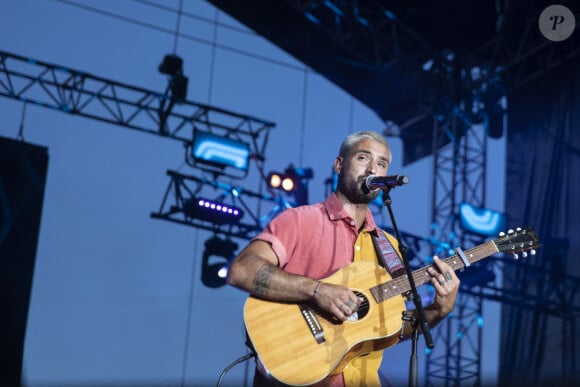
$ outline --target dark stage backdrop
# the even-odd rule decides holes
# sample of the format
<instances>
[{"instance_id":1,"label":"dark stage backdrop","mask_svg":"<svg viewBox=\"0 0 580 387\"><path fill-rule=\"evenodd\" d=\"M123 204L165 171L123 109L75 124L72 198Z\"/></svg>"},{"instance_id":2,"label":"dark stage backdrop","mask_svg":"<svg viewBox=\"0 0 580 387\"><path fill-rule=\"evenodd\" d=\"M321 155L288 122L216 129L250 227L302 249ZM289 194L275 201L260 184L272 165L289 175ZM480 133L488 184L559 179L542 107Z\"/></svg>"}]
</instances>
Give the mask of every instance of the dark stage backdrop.
<instances>
[{"instance_id":1,"label":"dark stage backdrop","mask_svg":"<svg viewBox=\"0 0 580 387\"><path fill-rule=\"evenodd\" d=\"M46 148L0 137L0 317L0 386L18 386L20 383L24 342L39 230L47 170L48 156Z\"/></svg>"},{"instance_id":2,"label":"dark stage backdrop","mask_svg":"<svg viewBox=\"0 0 580 387\"><path fill-rule=\"evenodd\" d=\"M509 99L509 131L507 143L506 209L512 225L529 226L536 230L543 244L537 255L520 260L517 265L506 269L505 275L516 280L504 283L505 291L519 294L528 304L504 304L502 312L502 337L500 367L501 385L561 385L580 385L580 356L577 352L580 347L580 336L577 323L580 312L580 261L578 257L580 245L580 65L576 62L532 83Z\"/></svg>"}]
</instances>

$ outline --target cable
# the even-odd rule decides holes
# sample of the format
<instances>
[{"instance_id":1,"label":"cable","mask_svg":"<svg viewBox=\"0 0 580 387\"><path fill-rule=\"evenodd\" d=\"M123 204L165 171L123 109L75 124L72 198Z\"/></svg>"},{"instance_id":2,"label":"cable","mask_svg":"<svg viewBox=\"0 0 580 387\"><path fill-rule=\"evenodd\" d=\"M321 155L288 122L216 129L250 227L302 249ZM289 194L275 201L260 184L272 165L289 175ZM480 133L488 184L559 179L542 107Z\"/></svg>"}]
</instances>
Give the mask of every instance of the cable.
<instances>
[{"instance_id":1,"label":"cable","mask_svg":"<svg viewBox=\"0 0 580 387\"><path fill-rule=\"evenodd\" d=\"M225 51L229 51L268 63L275 64L280 66L298 71L303 71L303 67L278 60L270 58L247 51L225 45L217 44L207 40L190 35L179 33L179 37L203 44L219 48ZM167 28L161 27L135 19L124 16L111 12L77 3L71 0L54 0L56 1L65 4L83 9L87 11L99 14L130 23L164 33L174 35L175 31Z\"/></svg>"},{"instance_id":2,"label":"cable","mask_svg":"<svg viewBox=\"0 0 580 387\"><path fill-rule=\"evenodd\" d=\"M185 382L188 359L191 325L192 317L193 313L194 295L196 281L193 279L197 278L197 264L196 260L192 260L192 273L190 277L190 284L188 304L186 323L185 330L184 344L183 357L181 381L181 385L184 386ZM196 230L193 244L194 248L193 257L198 256L199 234L199 230Z\"/></svg>"},{"instance_id":3,"label":"cable","mask_svg":"<svg viewBox=\"0 0 580 387\"><path fill-rule=\"evenodd\" d=\"M21 115L21 120L18 133L17 139L20 141L24 141L24 134L23 136L24 128L24 123L26 112L27 102L23 102L23 107Z\"/></svg>"},{"instance_id":4,"label":"cable","mask_svg":"<svg viewBox=\"0 0 580 387\"><path fill-rule=\"evenodd\" d=\"M208 86L208 91L207 104L211 104L212 93L213 89L213 83L215 71L216 46L217 42L217 35L219 23L219 11L216 9L214 21L213 37L210 64L210 72Z\"/></svg>"},{"instance_id":5,"label":"cable","mask_svg":"<svg viewBox=\"0 0 580 387\"><path fill-rule=\"evenodd\" d=\"M144 0L132 0L135 2L150 6L156 8L164 10L168 12L176 13L177 11L173 8L156 3L152 1ZM238 32L243 33L254 36L257 35L254 31L233 26L223 22L219 24L219 26L225 28ZM197 15L191 13L183 12L182 13L183 16L199 20L205 22L209 24L213 24L214 22L213 20Z\"/></svg>"},{"instance_id":6,"label":"cable","mask_svg":"<svg viewBox=\"0 0 580 387\"><path fill-rule=\"evenodd\" d=\"M232 368L236 365L253 357L255 357L255 354L256 353L252 352L248 354L237 359L225 368L220 375L220 376L217 383L217 387L219 387L224 378L226 373Z\"/></svg>"},{"instance_id":7,"label":"cable","mask_svg":"<svg viewBox=\"0 0 580 387\"><path fill-rule=\"evenodd\" d=\"M179 36L180 27L181 15L182 17L183 0L180 0L179 6L179 10L178 12L176 26L174 38L174 43L173 52L177 54L177 44Z\"/></svg>"},{"instance_id":8,"label":"cable","mask_svg":"<svg viewBox=\"0 0 580 387\"><path fill-rule=\"evenodd\" d=\"M306 111L308 103L307 104L308 90L308 67L304 67L303 74L303 93L302 97L301 128L300 140L299 151L299 165L303 167L304 140L305 138L306 118Z\"/></svg>"}]
</instances>

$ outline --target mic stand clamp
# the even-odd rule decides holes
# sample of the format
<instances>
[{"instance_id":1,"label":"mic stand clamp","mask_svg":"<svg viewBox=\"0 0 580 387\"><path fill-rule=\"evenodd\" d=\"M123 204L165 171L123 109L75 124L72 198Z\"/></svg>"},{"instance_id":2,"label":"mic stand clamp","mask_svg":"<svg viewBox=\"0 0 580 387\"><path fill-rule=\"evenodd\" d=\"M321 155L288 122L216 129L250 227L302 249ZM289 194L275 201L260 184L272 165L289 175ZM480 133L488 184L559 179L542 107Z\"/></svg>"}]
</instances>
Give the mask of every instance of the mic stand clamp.
<instances>
[{"instance_id":1,"label":"mic stand clamp","mask_svg":"<svg viewBox=\"0 0 580 387\"><path fill-rule=\"evenodd\" d=\"M418 327L420 326L425 339L427 348L433 349L434 345L429 325L425 315L423 305L414 280L411 268L406 257L407 248L403 246L401 239L392 209L392 200L390 196L391 187L383 189L383 201L388 210L395 236L398 242L399 252L403 262L410 287L408 298L412 300L414 304L416 313L414 317L409 317L407 313L403 311L403 320L411 323L413 330L411 337L412 339L412 350L413 352L410 363L410 386L417 386L418 375L417 373L416 348L418 336Z\"/></svg>"}]
</instances>

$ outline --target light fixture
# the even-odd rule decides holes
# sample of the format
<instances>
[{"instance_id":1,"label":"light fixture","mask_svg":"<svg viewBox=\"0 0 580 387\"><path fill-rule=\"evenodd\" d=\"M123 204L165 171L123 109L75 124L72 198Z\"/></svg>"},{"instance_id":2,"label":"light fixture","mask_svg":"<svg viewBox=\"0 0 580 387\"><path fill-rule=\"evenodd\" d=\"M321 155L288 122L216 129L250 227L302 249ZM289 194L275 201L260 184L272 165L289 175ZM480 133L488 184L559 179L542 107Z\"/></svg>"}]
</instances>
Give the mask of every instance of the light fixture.
<instances>
[{"instance_id":1,"label":"light fixture","mask_svg":"<svg viewBox=\"0 0 580 387\"><path fill-rule=\"evenodd\" d=\"M192 197L184 202L183 209L186 216L208 221L217 224L234 224L238 223L244 214L243 210L232 205L224 203L220 201L208 199L200 197Z\"/></svg>"},{"instance_id":2,"label":"light fixture","mask_svg":"<svg viewBox=\"0 0 580 387\"><path fill-rule=\"evenodd\" d=\"M293 195L295 199L295 205L302 205L308 203L308 180L313 179L313 170L310 168L295 167L291 164L283 173L277 172L270 172L267 177L267 183L270 188L279 190Z\"/></svg>"},{"instance_id":3,"label":"light fixture","mask_svg":"<svg viewBox=\"0 0 580 387\"><path fill-rule=\"evenodd\" d=\"M211 288L216 288L226 285L227 271L231 260L234 258L238 245L234 242L228 239L222 239L216 236L215 236L205 241L205 249L203 254L202 271L201 278L204 285Z\"/></svg>"},{"instance_id":4,"label":"light fixture","mask_svg":"<svg viewBox=\"0 0 580 387\"><path fill-rule=\"evenodd\" d=\"M240 177L238 176L233 176L227 171L232 169L242 171L244 177L247 172L249 167L250 153L250 148L247 143L239 141L208 132L195 129L191 149L191 157L193 166L215 173L229 175L233 177Z\"/></svg>"},{"instance_id":5,"label":"light fixture","mask_svg":"<svg viewBox=\"0 0 580 387\"><path fill-rule=\"evenodd\" d=\"M183 75L183 59L173 54L169 54L164 57L163 61L158 67L159 72L163 74L169 75L169 79L167 87L165 91L164 97L161 101L158 111L159 121L159 129L162 134L168 134L167 120L175 104L186 101L187 97L188 78Z\"/></svg>"},{"instance_id":6,"label":"light fixture","mask_svg":"<svg viewBox=\"0 0 580 387\"><path fill-rule=\"evenodd\" d=\"M495 236L505 229L507 221L505 215L499 212L484 208L476 207L467 203L460 203L459 208L459 215L462 228L469 232L485 236Z\"/></svg>"},{"instance_id":7,"label":"light fixture","mask_svg":"<svg viewBox=\"0 0 580 387\"><path fill-rule=\"evenodd\" d=\"M172 76L181 75L183 74L183 60L178 56L173 54L169 54L164 57L163 62L159 65L158 69L160 73Z\"/></svg>"},{"instance_id":8,"label":"light fixture","mask_svg":"<svg viewBox=\"0 0 580 387\"><path fill-rule=\"evenodd\" d=\"M188 78L183 75L183 60L178 55L170 54L164 57L163 61L158 68L159 72L170 76L167 92L171 91L170 97L172 101L185 101L187 96Z\"/></svg>"},{"instance_id":9,"label":"light fixture","mask_svg":"<svg viewBox=\"0 0 580 387\"><path fill-rule=\"evenodd\" d=\"M286 192L292 192L297 186L295 179L295 177L287 175L282 173L276 172L271 172L268 176L268 183L271 188L277 189L281 189Z\"/></svg>"}]
</instances>

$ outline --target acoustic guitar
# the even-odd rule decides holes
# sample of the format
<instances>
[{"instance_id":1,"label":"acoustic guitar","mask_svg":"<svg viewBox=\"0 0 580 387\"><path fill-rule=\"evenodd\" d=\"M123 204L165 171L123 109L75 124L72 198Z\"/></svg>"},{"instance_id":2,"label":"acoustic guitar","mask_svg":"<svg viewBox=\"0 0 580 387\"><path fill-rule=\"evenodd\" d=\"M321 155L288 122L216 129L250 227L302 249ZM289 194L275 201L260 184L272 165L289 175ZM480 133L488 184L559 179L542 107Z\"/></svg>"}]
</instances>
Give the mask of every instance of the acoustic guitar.
<instances>
[{"instance_id":1,"label":"acoustic guitar","mask_svg":"<svg viewBox=\"0 0 580 387\"><path fill-rule=\"evenodd\" d=\"M409 282L406 275L392 279L383 267L369 261L360 261L349 265L322 281L346 286L364 300L358 310L349 320L342 322L323 312L311 304L293 304L268 301L251 296L247 300L244 307L244 320L249 340L268 376L284 384L298 386L313 384L331 375L340 373L351 360L361 355L396 345L403 325L402 312L406 309L404 296L410 291ZM536 253L534 249L540 246L538 238L534 231L529 229L519 229L465 251L457 247L455 255L443 260L455 270L462 269L484 258L500 252L527 255ZM412 272L416 286L430 282L426 266Z\"/></svg>"}]
</instances>

